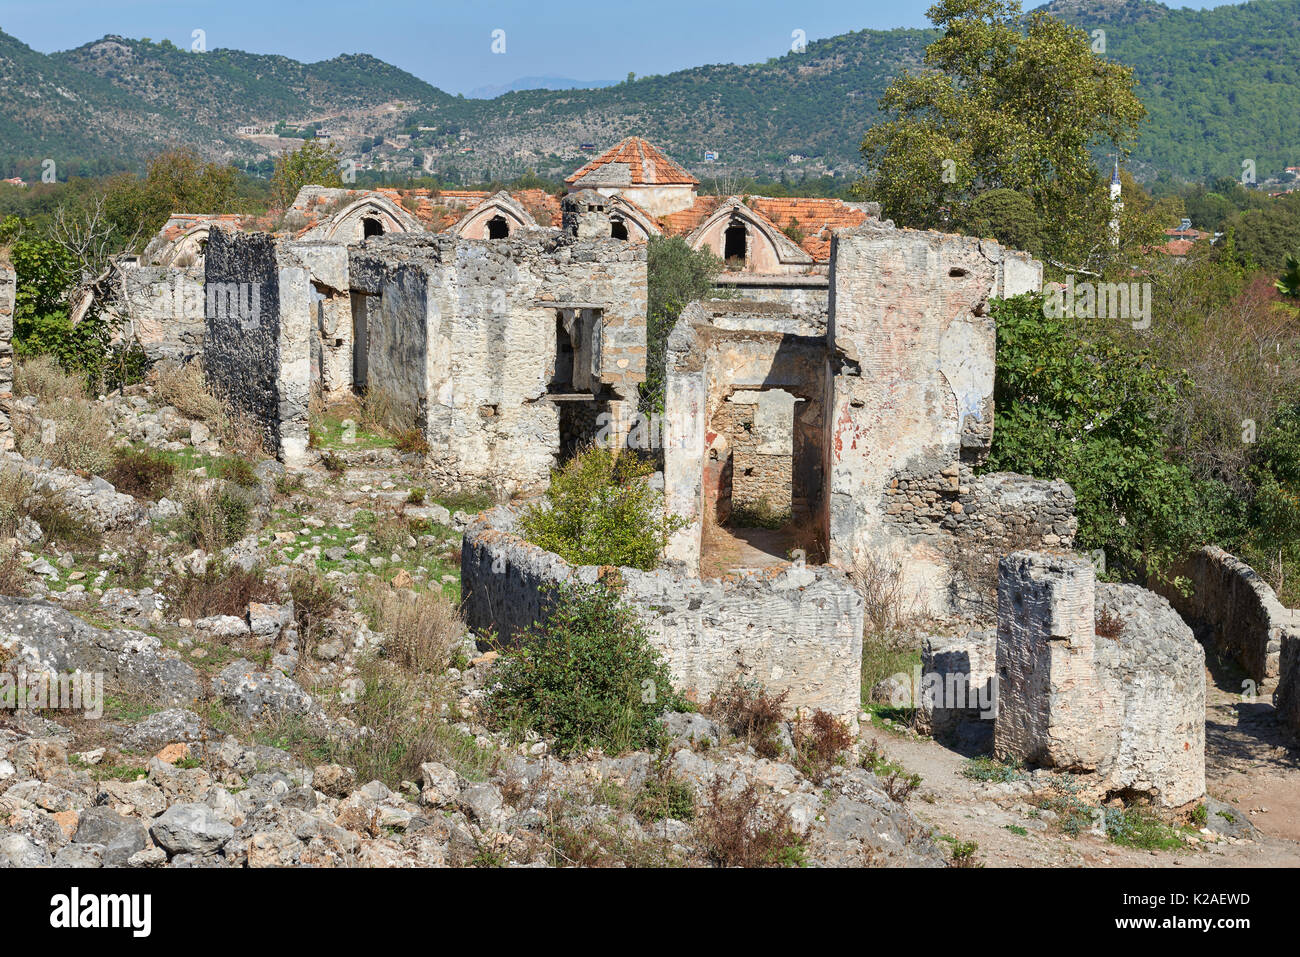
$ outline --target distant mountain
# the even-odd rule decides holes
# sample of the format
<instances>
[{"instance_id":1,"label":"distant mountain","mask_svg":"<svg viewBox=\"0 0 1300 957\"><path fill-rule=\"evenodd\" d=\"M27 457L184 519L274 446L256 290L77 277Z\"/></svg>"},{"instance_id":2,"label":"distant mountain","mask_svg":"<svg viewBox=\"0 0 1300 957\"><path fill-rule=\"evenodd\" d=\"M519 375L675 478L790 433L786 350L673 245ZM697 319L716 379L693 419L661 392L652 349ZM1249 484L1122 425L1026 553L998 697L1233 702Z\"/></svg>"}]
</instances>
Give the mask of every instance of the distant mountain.
<instances>
[{"instance_id":1,"label":"distant mountain","mask_svg":"<svg viewBox=\"0 0 1300 957\"><path fill-rule=\"evenodd\" d=\"M613 80L601 81L587 81L555 76L531 76L516 79L504 85L481 86L470 91L467 96L472 99L493 99L506 93L530 90L550 90L593 89L611 86L618 82Z\"/></svg>"},{"instance_id":2,"label":"distant mountain","mask_svg":"<svg viewBox=\"0 0 1300 957\"><path fill-rule=\"evenodd\" d=\"M878 119L877 100L899 69L918 67L933 30L859 31L809 43L806 51L747 65L710 65L593 88L547 89L579 82L555 77L529 77L508 85L544 87L504 92L489 100L452 96L371 56L351 55L311 64L228 49L195 54L172 45L110 36L67 52L43 55L0 32L0 171L23 172L47 156L97 169L136 165L168 143L191 143L210 156L243 161L263 159L285 145L264 134L322 127L363 168L433 171L455 182L511 177L529 169L552 176L568 173L583 161L585 145L604 147L629 134L645 135L698 175L855 176L861 168L857 148L866 129ZM1085 29L1105 31L1106 56L1134 65L1151 119L1134 156L1134 170L1144 179L1165 171L1181 176L1240 175L1243 160L1253 160L1260 178L1300 162L1300 0L1263 0L1206 10L1172 9L1148 0L1055 0L1045 9ZM717 154L717 166L705 162L705 153Z\"/></svg>"}]
</instances>

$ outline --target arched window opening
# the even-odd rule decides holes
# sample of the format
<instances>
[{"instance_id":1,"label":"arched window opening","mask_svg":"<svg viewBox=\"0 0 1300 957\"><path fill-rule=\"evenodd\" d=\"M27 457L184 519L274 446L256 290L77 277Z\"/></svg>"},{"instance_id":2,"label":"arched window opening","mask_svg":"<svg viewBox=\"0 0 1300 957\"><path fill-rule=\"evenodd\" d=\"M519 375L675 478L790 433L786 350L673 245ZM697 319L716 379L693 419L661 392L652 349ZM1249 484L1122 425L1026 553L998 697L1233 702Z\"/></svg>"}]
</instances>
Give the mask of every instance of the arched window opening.
<instances>
[{"instance_id":1,"label":"arched window opening","mask_svg":"<svg viewBox=\"0 0 1300 957\"><path fill-rule=\"evenodd\" d=\"M489 239L503 239L508 237L510 232L508 223L503 216L498 215L489 220L487 224L487 235Z\"/></svg>"},{"instance_id":2,"label":"arched window opening","mask_svg":"<svg viewBox=\"0 0 1300 957\"><path fill-rule=\"evenodd\" d=\"M384 235L384 230L383 225L376 219L371 217L363 218L363 238L369 238Z\"/></svg>"},{"instance_id":3,"label":"arched window opening","mask_svg":"<svg viewBox=\"0 0 1300 957\"><path fill-rule=\"evenodd\" d=\"M730 266L737 263L743 266L747 257L747 230L744 224L734 220L724 233L724 261Z\"/></svg>"},{"instance_id":4,"label":"arched window opening","mask_svg":"<svg viewBox=\"0 0 1300 957\"><path fill-rule=\"evenodd\" d=\"M611 223L611 237L618 240L626 241L629 237L627 226L621 219L614 219Z\"/></svg>"}]
</instances>

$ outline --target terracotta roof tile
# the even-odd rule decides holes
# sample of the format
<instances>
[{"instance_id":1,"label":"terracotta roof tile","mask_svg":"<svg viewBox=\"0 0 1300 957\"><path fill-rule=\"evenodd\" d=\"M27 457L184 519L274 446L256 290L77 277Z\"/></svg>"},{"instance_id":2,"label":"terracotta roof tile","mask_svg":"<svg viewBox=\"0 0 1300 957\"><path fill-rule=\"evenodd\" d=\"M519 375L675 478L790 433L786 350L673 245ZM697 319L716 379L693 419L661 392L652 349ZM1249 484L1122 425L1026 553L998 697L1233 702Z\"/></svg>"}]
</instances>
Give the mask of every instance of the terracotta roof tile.
<instances>
[{"instance_id":1,"label":"terracotta roof tile","mask_svg":"<svg viewBox=\"0 0 1300 957\"><path fill-rule=\"evenodd\" d=\"M699 181L678 164L669 158L656 147L641 137L628 137L598 157L582 167L566 179L566 183L575 184L591 173L612 163L626 164L629 169L632 185L698 185Z\"/></svg>"}]
</instances>

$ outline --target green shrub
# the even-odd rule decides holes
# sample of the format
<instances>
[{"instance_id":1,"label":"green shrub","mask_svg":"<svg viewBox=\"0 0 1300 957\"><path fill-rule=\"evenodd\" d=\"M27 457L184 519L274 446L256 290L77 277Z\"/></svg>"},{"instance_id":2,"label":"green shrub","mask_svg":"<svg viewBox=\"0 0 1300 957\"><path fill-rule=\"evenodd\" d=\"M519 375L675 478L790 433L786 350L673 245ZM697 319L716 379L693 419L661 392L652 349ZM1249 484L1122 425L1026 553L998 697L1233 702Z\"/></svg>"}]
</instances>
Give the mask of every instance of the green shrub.
<instances>
[{"instance_id":1,"label":"green shrub","mask_svg":"<svg viewBox=\"0 0 1300 957\"><path fill-rule=\"evenodd\" d=\"M181 532L190 543L209 552L216 552L240 539L249 527L253 511L250 502L234 487L222 485L217 487L189 493L184 499L180 522Z\"/></svg>"},{"instance_id":2,"label":"green shrub","mask_svg":"<svg viewBox=\"0 0 1300 957\"><path fill-rule=\"evenodd\" d=\"M219 478L244 488L256 488L260 483L253 466L245 459L231 456L223 458L214 463L210 470L212 477Z\"/></svg>"},{"instance_id":3,"label":"green shrub","mask_svg":"<svg viewBox=\"0 0 1300 957\"><path fill-rule=\"evenodd\" d=\"M694 789L687 783L662 772L648 780L636 800L633 812L643 824L670 818L682 821L690 821L695 817L696 807Z\"/></svg>"},{"instance_id":4,"label":"green shrub","mask_svg":"<svg viewBox=\"0 0 1300 957\"><path fill-rule=\"evenodd\" d=\"M103 477L113 485L117 491L145 500L155 500L164 494L172 485L176 469L175 462L154 451L126 448L115 451L113 463L105 473Z\"/></svg>"},{"instance_id":5,"label":"green shrub","mask_svg":"<svg viewBox=\"0 0 1300 957\"><path fill-rule=\"evenodd\" d=\"M651 464L629 453L616 457L608 450L593 446L579 453L554 475L544 504L531 505L521 517L521 527L527 540L557 554L573 565L629 566L649 571L656 567L670 535L686 524L681 518L663 516L658 495L645 480L654 469Z\"/></svg>"},{"instance_id":6,"label":"green shrub","mask_svg":"<svg viewBox=\"0 0 1300 957\"><path fill-rule=\"evenodd\" d=\"M648 642L634 613L603 585L563 584L550 596L552 605L545 631L535 628L520 635L518 649L505 651L498 666L499 683L488 698L488 710L495 723L518 733L531 730L553 739L562 754L598 745L610 753L658 746L666 733L658 718L665 711L681 708L685 704L672 689L668 668Z\"/></svg>"}]
</instances>

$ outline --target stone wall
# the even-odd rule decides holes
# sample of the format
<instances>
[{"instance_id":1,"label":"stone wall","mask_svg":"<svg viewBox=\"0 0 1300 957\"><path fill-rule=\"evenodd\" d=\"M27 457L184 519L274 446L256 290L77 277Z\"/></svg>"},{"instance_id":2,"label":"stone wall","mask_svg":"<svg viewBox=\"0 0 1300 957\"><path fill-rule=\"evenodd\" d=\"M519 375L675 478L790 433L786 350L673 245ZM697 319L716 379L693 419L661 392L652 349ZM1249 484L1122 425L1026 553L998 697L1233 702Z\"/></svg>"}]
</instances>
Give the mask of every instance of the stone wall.
<instances>
[{"instance_id":1,"label":"stone wall","mask_svg":"<svg viewBox=\"0 0 1300 957\"><path fill-rule=\"evenodd\" d=\"M297 465L306 460L308 436L308 406L311 383L311 330L312 300L309 267L291 251L291 244L278 244L270 235L237 233L215 228L210 235L205 261L206 319L203 358L206 373L234 408L262 426L269 449L274 450L286 464Z\"/></svg>"},{"instance_id":2,"label":"stone wall","mask_svg":"<svg viewBox=\"0 0 1300 957\"><path fill-rule=\"evenodd\" d=\"M1283 641L1287 635L1300 635L1300 613L1281 604L1272 588L1247 564L1217 546L1206 546L1171 571L1170 577L1181 576L1190 580L1192 593L1186 596L1171 585L1156 585L1189 624L1199 632L1203 630L1219 649L1239 663L1253 680L1261 683L1278 678Z\"/></svg>"},{"instance_id":3,"label":"stone wall","mask_svg":"<svg viewBox=\"0 0 1300 957\"><path fill-rule=\"evenodd\" d=\"M1096 608L1101 621L1109 620L1119 630L1111 636L1097 635L1094 652L1105 695L1118 703L1121 731L1099 769L1110 791L1146 793L1168 807L1179 807L1200 798L1205 791L1205 652L1168 602L1155 593L1137 586L1099 583L1096 590Z\"/></svg>"},{"instance_id":4,"label":"stone wall","mask_svg":"<svg viewBox=\"0 0 1300 957\"><path fill-rule=\"evenodd\" d=\"M1204 796L1205 702L1204 651L1165 598L1137 586L1097 584L1091 563L1079 557L1017 551L1000 562L996 659L997 701L994 741L997 757L1094 775L1093 786L1102 794L1145 794L1164 806L1181 807Z\"/></svg>"},{"instance_id":5,"label":"stone wall","mask_svg":"<svg viewBox=\"0 0 1300 957\"><path fill-rule=\"evenodd\" d=\"M365 296L367 387L391 390L414 410L414 419L424 428L431 450L428 461L437 483L447 487L492 486L507 493L544 487L561 451L560 399L570 400L575 389L591 395L589 402L618 408L618 421L631 421L626 405L636 403L636 387L645 377L646 249L611 239L582 241L551 231L523 231L507 239L483 242L450 236L407 236L369 240L350 249L351 290ZM595 414L578 416L570 424L596 420Z\"/></svg>"},{"instance_id":6,"label":"stone wall","mask_svg":"<svg viewBox=\"0 0 1300 957\"><path fill-rule=\"evenodd\" d=\"M670 568L649 572L626 568L616 570L621 596L641 617L648 638L664 657L679 688L700 702L738 678L758 682L773 693L788 692L788 708L825 709L855 726L860 705L863 602L842 573L826 567L787 566L769 574L737 580L703 581ZM524 541L515 534L516 513L506 506L485 512L466 530L462 550L462 587L465 617L470 627L489 630L506 640L536 622L544 623L548 612L545 588L570 579L594 583L607 569L571 566L560 557Z\"/></svg>"},{"instance_id":7,"label":"stone wall","mask_svg":"<svg viewBox=\"0 0 1300 957\"><path fill-rule=\"evenodd\" d=\"M151 362L165 360L186 362L202 354L206 324L204 267L140 266L122 271L120 311L135 339Z\"/></svg>"},{"instance_id":8,"label":"stone wall","mask_svg":"<svg viewBox=\"0 0 1300 957\"><path fill-rule=\"evenodd\" d=\"M717 290L729 292L742 302L771 305L789 313L802 323L816 328L816 334L824 334L829 316L829 282L826 275L770 276L747 273L721 273L714 280Z\"/></svg>"},{"instance_id":9,"label":"stone wall","mask_svg":"<svg viewBox=\"0 0 1300 957\"><path fill-rule=\"evenodd\" d=\"M891 507L902 504L897 486L919 484L923 509L940 502L955 505L941 496L930 502L927 494L962 481L961 465L976 466L986 458L992 440L995 328L988 311L989 299L1041 288L1041 265L1024 254L1008 251L989 241L938 233L895 229L891 223L871 220L856 229L836 231L832 246L829 345L834 373L827 419L830 560L846 568L870 554L896 554L904 561L907 589L921 605L940 612L948 606L952 553L941 538L909 527Z\"/></svg>"},{"instance_id":10,"label":"stone wall","mask_svg":"<svg viewBox=\"0 0 1300 957\"><path fill-rule=\"evenodd\" d=\"M1284 636L1280 655L1279 678L1277 687L1274 693L1274 703L1280 722L1293 739L1300 743L1300 636L1292 632Z\"/></svg>"},{"instance_id":11,"label":"stone wall","mask_svg":"<svg viewBox=\"0 0 1300 957\"><path fill-rule=\"evenodd\" d=\"M14 360L12 344L16 295L16 274L5 258L0 258L0 452L12 449L14 444L11 419L12 413Z\"/></svg>"}]
</instances>

